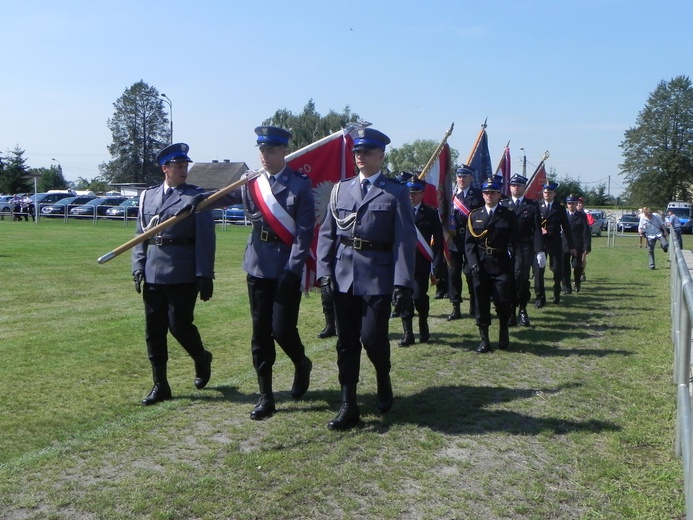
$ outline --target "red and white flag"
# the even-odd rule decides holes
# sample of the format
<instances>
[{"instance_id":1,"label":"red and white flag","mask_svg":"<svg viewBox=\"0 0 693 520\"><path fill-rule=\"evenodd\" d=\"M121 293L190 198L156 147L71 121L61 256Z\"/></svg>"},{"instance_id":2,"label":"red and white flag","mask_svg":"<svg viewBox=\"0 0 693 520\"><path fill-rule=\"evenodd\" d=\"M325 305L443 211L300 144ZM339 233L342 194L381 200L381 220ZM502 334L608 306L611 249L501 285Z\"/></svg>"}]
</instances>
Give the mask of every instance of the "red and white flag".
<instances>
[{"instance_id":1,"label":"red and white flag","mask_svg":"<svg viewBox=\"0 0 693 520\"><path fill-rule=\"evenodd\" d=\"M542 190L543 192L543 186L547 180L547 176L543 159L526 185L527 187L525 191L525 197L538 201L543 200Z\"/></svg>"},{"instance_id":2,"label":"red and white flag","mask_svg":"<svg viewBox=\"0 0 693 520\"><path fill-rule=\"evenodd\" d=\"M496 175L501 175L503 180L502 195L510 196L509 183L511 176L511 158L510 156L509 141L505 148L496 171Z\"/></svg>"},{"instance_id":3,"label":"red and white flag","mask_svg":"<svg viewBox=\"0 0 693 520\"><path fill-rule=\"evenodd\" d=\"M354 175L354 163L351 151L353 144L353 138L350 134L351 127L332 134L288 155L285 160L291 168L304 174L310 178L312 183L315 202L315 231L303 278L304 289L307 290L315 286L316 279L316 251L319 228L322 224L329 210L329 200L334 183Z\"/></svg>"}]
</instances>

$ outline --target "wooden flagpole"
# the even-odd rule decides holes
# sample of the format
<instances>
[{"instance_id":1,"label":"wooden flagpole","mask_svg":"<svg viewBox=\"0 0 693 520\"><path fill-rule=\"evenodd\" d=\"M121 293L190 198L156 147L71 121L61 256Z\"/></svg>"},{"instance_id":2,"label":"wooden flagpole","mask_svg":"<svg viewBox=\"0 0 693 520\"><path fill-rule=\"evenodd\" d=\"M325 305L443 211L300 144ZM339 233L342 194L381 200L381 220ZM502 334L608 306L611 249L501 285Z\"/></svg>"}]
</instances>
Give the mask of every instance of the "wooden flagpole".
<instances>
[{"instance_id":1,"label":"wooden flagpole","mask_svg":"<svg viewBox=\"0 0 693 520\"><path fill-rule=\"evenodd\" d=\"M454 121L446 132L445 136L436 148L433 153L431 157L427 163L424 167L422 171L418 176L419 179L424 179L433 166L434 162L436 161L442 151L445 144L447 140L452 133L454 126Z\"/></svg>"},{"instance_id":2,"label":"wooden flagpole","mask_svg":"<svg viewBox=\"0 0 693 520\"><path fill-rule=\"evenodd\" d=\"M189 209L161 223L138 235L132 239L97 259L98 264L103 264L160 232L172 226L178 222L186 218L191 214ZM252 171L252 172L222 189L200 202L197 208L198 211L202 209L236 189L246 184L252 179L260 175L262 170Z\"/></svg>"}]
</instances>

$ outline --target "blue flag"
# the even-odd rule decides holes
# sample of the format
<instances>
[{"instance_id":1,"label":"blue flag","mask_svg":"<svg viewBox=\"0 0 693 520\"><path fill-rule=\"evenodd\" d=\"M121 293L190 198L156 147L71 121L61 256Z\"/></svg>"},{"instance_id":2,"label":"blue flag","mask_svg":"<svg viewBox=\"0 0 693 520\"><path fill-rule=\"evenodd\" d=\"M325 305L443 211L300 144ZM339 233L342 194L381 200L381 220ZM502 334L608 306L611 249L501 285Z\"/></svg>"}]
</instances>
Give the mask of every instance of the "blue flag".
<instances>
[{"instance_id":1,"label":"blue flag","mask_svg":"<svg viewBox=\"0 0 693 520\"><path fill-rule=\"evenodd\" d=\"M483 183L489 178L492 178L494 174L488 144L488 137L484 126L481 131L475 147L470 156L469 166L476 171L473 187L481 188Z\"/></svg>"}]
</instances>

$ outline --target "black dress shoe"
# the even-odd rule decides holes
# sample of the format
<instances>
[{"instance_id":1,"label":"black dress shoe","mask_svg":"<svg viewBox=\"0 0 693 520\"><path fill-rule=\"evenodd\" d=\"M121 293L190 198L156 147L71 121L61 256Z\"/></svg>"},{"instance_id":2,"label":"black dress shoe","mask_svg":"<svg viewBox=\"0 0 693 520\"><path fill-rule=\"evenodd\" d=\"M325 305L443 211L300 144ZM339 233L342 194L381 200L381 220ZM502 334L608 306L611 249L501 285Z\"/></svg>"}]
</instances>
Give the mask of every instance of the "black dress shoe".
<instances>
[{"instance_id":1,"label":"black dress shoe","mask_svg":"<svg viewBox=\"0 0 693 520\"><path fill-rule=\"evenodd\" d=\"M198 389L203 389L209 381L211 376L211 365L213 356L211 352L207 351L204 351L195 361L195 366L196 376L194 382L195 387Z\"/></svg>"},{"instance_id":2,"label":"black dress shoe","mask_svg":"<svg viewBox=\"0 0 693 520\"><path fill-rule=\"evenodd\" d=\"M266 394L261 394L260 398L258 402L250 414L250 418L253 420L262 420L272 416L276 409L274 400L273 396Z\"/></svg>"},{"instance_id":3,"label":"black dress shoe","mask_svg":"<svg viewBox=\"0 0 693 520\"><path fill-rule=\"evenodd\" d=\"M398 318L400 317L400 313L396 312L393 311L390 315L391 320L392 319L394 318Z\"/></svg>"},{"instance_id":4,"label":"black dress shoe","mask_svg":"<svg viewBox=\"0 0 693 520\"><path fill-rule=\"evenodd\" d=\"M544 307L546 303L546 300L544 299L540 299L542 300L536 300L535 304L535 308L539 309Z\"/></svg>"},{"instance_id":5,"label":"black dress shoe","mask_svg":"<svg viewBox=\"0 0 693 520\"><path fill-rule=\"evenodd\" d=\"M519 317L520 323L524 326L529 326L530 324L530 320L527 313L526 309L520 309L519 313Z\"/></svg>"},{"instance_id":6,"label":"black dress shoe","mask_svg":"<svg viewBox=\"0 0 693 520\"><path fill-rule=\"evenodd\" d=\"M580 284L575 284L575 289L574 287L575 292L579 293L581 289Z\"/></svg>"},{"instance_id":7,"label":"black dress shoe","mask_svg":"<svg viewBox=\"0 0 693 520\"><path fill-rule=\"evenodd\" d=\"M328 429L333 430L346 430L356 426L360 419L360 412L357 404L346 402L342 404L338 413L328 424Z\"/></svg>"},{"instance_id":8,"label":"black dress shoe","mask_svg":"<svg viewBox=\"0 0 693 520\"><path fill-rule=\"evenodd\" d=\"M447 317L447 321L451 321L459 319L463 318L462 317L459 307L460 306L456 306L455 308L454 306L452 313Z\"/></svg>"},{"instance_id":9,"label":"black dress shoe","mask_svg":"<svg viewBox=\"0 0 693 520\"><path fill-rule=\"evenodd\" d=\"M146 406L155 404L166 400L170 400L172 397L170 386L166 383L161 383L157 382L154 386L150 392L141 402L141 404Z\"/></svg>"},{"instance_id":10,"label":"black dress shoe","mask_svg":"<svg viewBox=\"0 0 693 520\"><path fill-rule=\"evenodd\" d=\"M553 298L553 303L555 304L559 304L560 302L560 294L555 294Z\"/></svg>"},{"instance_id":11,"label":"black dress shoe","mask_svg":"<svg viewBox=\"0 0 693 520\"><path fill-rule=\"evenodd\" d=\"M572 293L572 289L568 288L564 288L566 289L563 289L563 294L566 295L571 295ZM556 303L558 302L553 302Z\"/></svg>"},{"instance_id":12,"label":"black dress shoe","mask_svg":"<svg viewBox=\"0 0 693 520\"><path fill-rule=\"evenodd\" d=\"M508 327L513 327L517 326L517 318L515 314L512 314L508 320Z\"/></svg>"},{"instance_id":13,"label":"black dress shoe","mask_svg":"<svg viewBox=\"0 0 693 520\"><path fill-rule=\"evenodd\" d=\"M420 326L420 328L419 339L420 343L427 343L430 339L430 333L428 328L426 325L426 328Z\"/></svg>"},{"instance_id":14,"label":"black dress shoe","mask_svg":"<svg viewBox=\"0 0 693 520\"><path fill-rule=\"evenodd\" d=\"M412 345L415 343L415 339L413 333L406 333L408 334L404 334L398 344L400 347L404 347Z\"/></svg>"},{"instance_id":15,"label":"black dress shoe","mask_svg":"<svg viewBox=\"0 0 693 520\"><path fill-rule=\"evenodd\" d=\"M477 353L487 353L491 351L491 347L489 342L483 341L479 344L479 345L476 350Z\"/></svg>"},{"instance_id":16,"label":"black dress shoe","mask_svg":"<svg viewBox=\"0 0 693 520\"><path fill-rule=\"evenodd\" d=\"M317 337L321 339L327 338L331 337L336 336L336 331L334 326L331 326L327 325L322 331L317 334Z\"/></svg>"},{"instance_id":17,"label":"black dress shoe","mask_svg":"<svg viewBox=\"0 0 693 520\"><path fill-rule=\"evenodd\" d=\"M442 292L436 292L434 298L434 299L438 300L447 298L446 297L446 294Z\"/></svg>"},{"instance_id":18,"label":"black dress shoe","mask_svg":"<svg viewBox=\"0 0 693 520\"><path fill-rule=\"evenodd\" d=\"M312 368L312 363L309 358L305 357L303 361L299 365L295 367L295 374L291 391L293 399L300 399L305 394L309 387L310 383L310 376Z\"/></svg>"}]
</instances>

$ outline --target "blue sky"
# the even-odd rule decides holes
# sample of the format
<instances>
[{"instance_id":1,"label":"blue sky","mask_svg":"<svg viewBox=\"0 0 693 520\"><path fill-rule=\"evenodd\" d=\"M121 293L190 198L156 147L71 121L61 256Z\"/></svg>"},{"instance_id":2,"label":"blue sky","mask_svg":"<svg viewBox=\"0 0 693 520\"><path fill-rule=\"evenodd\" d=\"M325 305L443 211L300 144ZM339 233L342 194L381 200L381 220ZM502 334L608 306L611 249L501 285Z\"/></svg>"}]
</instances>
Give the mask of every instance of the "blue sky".
<instances>
[{"instance_id":1,"label":"blue sky","mask_svg":"<svg viewBox=\"0 0 693 520\"><path fill-rule=\"evenodd\" d=\"M548 168L581 181L590 187L604 182L615 196L623 190L620 143L660 81L692 73L693 51L690 35L693 5L689 0L611 0L361 1L348 2L296 0L282 2L218 1L116 1L108 2L24 0L4 3L0 38L4 66L0 86L0 151L23 148L29 167L47 167L59 161L68 180L98 176L98 164L110 160L106 147L112 141L107 125L114 103L132 83L142 80L166 94L173 102L174 140L188 142L192 159L245 161L251 168L259 167L253 129L280 108L299 113L311 97L321 115L347 106L391 137L393 147L422 138L440 140L452 121L456 127L449 141L465 161L486 117L491 154L496 164L507 141L510 145L514 172L521 172L522 146L532 172L545 150L549 150Z\"/></svg>"}]
</instances>

